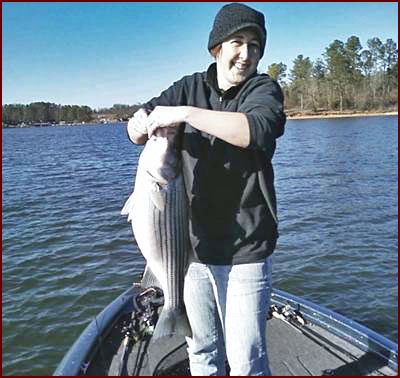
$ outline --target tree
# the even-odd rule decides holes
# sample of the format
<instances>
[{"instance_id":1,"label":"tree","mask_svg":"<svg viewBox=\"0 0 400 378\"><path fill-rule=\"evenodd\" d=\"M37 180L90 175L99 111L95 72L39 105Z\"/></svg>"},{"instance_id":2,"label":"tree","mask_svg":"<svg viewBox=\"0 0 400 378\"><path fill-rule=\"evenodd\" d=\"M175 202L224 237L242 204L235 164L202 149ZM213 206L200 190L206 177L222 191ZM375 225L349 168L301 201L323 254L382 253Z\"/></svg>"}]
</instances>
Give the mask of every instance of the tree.
<instances>
[{"instance_id":1,"label":"tree","mask_svg":"<svg viewBox=\"0 0 400 378\"><path fill-rule=\"evenodd\" d=\"M384 90L383 97L385 101L389 96L390 91L393 86L397 86L397 69L398 53L397 44L391 39L387 39L384 45L384 61L383 65L384 73L384 84L383 88ZM393 68L396 64L396 68L394 71Z\"/></svg>"},{"instance_id":2,"label":"tree","mask_svg":"<svg viewBox=\"0 0 400 378\"><path fill-rule=\"evenodd\" d=\"M285 84L284 83L283 79L287 76L286 75L287 66L281 62L279 63L274 63L269 66L267 72L268 75L277 81L281 85Z\"/></svg>"},{"instance_id":3,"label":"tree","mask_svg":"<svg viewBox=\"0 0 400 378\"><path fill-rule=\"evenodd\" d=\"M344 103L346 92L346 84L351 80L352 72L351 67L351 63L349 58L348 53L343 42L339 40L335 40L326 48L325 55L328 72L328 78L331 83L334 90L338 94L339 98L339 107L340 111L343 111Z\"/></svg>"},{"instance_id":4,"label":"tree","mask_svg":"<svg viewBox=\"0 0 400 378\"><path fill-rule=\"evenodd\" d=\"M393 65L397 63L398 57L398 51L396 42L395 42L391 39L387 39L384 45L384 69L385 71L393 67Z\"/></svg>"},{"instance_id":5,"label":"tree","mask_svg":"<svg viewBox=\"0 0 400 378\"><path fill-rule=\"evenodd\" d=\"M360 55L360 66L363 73L366 77L370 77L373 69L374 65L372 57L371 51L367 50L363 50Z\"/></svg>"},{"instance_id":6,"label":"tree","mask_svg":"<svg viewBox=\"0 0 400 378\"><path fill-rule=\"evenodd\" d=\"M293 92L299 96L300 102L300 110L303 111L304 109L305 98L308 92L308 86L310 82L311 78L312 68L312 64L309 57L304 58L303 55L298 55L296 59L293 62L293 67L291 71L291 87Z\"/></svg>"},{"instance_id":7,"label":"tree","mask_svg":"<svg viewBox=\"0 0 400 378\"><path fill-rule=\"evenodd\" d=\"M393 78L389 76L394 74L391 68L397 63L398 55L397 44L391 39L387 39L384 44L378 37L367 40L367 44L371 53L371 57L374 64L374 69L373 92L374 98L377 97L377 92L380 92L381 106L385 107L393 82Z\"/></svg>"},{"instance_id":8,"label":"tree","mask_svg":"<svg viewBox=\"0 0 400 378\"><path fill-rule=\"evenodd\" d=\"M375 38L370 39L367 41L367 45L371 54L371 58L373 63L374 69L375 72L379 71L382 67L383 62L385 53L385 49L383 44L379 38L375 37Z\"/></svg>"},{"instance_id":9,"label":"tree","mask_svg":"<svg viewBox=\"0 0 400 378\"><path fill-rule=\"evenodd\" d=\"M92 114L93 112L91 108L87 106L82 106L77 108L77 121L80 122L89 122L92 118Z\"/></svg>"},{"instance_id":10,"label":"tree","mask_svg":"<svg viewBox=\"0 0 400 378\"><path fill-rule=\"evenodd\" d=\"M20 104L11 104L9 105L3 105L2 110L2 122L6 124L12 125L16 125L23 122L24 116L24 105Z\"/></svg>"},{"instance_id":11,"label":"tree","mask_svg":"<svg viewBox=\"0 0 400 378\"><path fill-rule=\"evenodd\" d=\"M323 106L323 100L328 98L327 96L323 96L323 90L326 86L326 67L321 59L317 59L313 65L311 76L312 76L312 83L311 87L312 99L313 110L316 111L319 107ZM329 100L327 106L329 107Z\"/></svg>"},{"instance_id":12,"label":"tree","mask_svg":"<svg viewBox=\"0 0 400 378\"><path fill-rule=\"evenodd\" d=\"M351 73L355 78L359 77L360 69L361 68L360 51L362 50L362 46L358 37L354 36L352 36L347 39L345 46L345 50L347 54L349 67Z\"/></svg>"},{"instance_id":13,"label":"tree","mask_svg":"<svg viewBox=\"0 0 400 378\"><path fill-rule=\"evenodd\" d=\"M362 46L358 37L356 36L352 36L347 39L345 44L345 48L348 60L349 68L348 89L348 93L350 95L348 99L349 103L351 103L353 108L362 100L360 94L360 89L363 83L363 79L361 67L361 54Z\"/></svg>"}]
</instances>

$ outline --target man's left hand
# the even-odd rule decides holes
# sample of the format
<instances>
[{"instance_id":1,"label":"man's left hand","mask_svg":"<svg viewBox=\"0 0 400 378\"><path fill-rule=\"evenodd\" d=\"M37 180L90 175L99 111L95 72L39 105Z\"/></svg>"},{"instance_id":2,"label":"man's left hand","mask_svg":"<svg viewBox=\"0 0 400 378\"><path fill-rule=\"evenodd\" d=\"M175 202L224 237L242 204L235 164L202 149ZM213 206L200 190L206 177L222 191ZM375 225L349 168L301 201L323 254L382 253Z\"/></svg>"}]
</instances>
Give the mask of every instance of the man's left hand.
<instances>
[{"instance_id":1,"label":"man's left hand","mask_svg":"<svg viewBox=\"0 0 400 378\"><path fill-rule=\"evenodd\" d=\"M154 131L158 128L167 127L174 127L185 121L187 115L187 111L188 107L184 106L156 106L147 119L147 129L149 138L153 135Z\"/></svg>"}]
</instances>

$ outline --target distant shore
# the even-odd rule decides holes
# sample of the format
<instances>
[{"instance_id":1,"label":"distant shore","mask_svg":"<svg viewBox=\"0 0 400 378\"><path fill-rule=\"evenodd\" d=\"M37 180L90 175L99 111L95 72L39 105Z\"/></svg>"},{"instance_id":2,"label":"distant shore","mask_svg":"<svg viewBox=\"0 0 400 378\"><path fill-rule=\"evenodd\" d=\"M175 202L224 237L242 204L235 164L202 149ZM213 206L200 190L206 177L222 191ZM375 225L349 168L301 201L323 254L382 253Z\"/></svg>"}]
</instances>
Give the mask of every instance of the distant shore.
<instances>
[{"instance_id":1,"label":"distant shore","mask_svg":"<svg viewBox=\"0 0 400 378\"><path fill-rule=\"evenodd\" d=\"M363 117L376 116L391 116L398 115L398 111L378 112L331 112L309 113L292 113L286 112L288 120L325 119L332 118ZM2 128L20 128L37 127L60 126L68 126L87 125L94 126L103 124L126 123L126 120L104 119L88 122L81 122L68 123L64 122L58 123L25 123L14 125L4 124L3 122Z\"/></svg>"},{"instance_id":2,"label":"distant shore","mask_svg":"<svg viewBox=\"0 0 400 378\"><path fill-rule=\"evenodd\" d=\"M289 113L287 117L289 119L301 120L302 119L314 119L337 118L358 117L379 116L394 115L398 115L398 111L392 111L390 112L359 112L361 113L355 112L332 112L310 113L305 113L303 114L297 113L291 115Z\"/></svg>"},{"instance_id":3,"label":"distant shore","mask_svg":"<svg viewBox=\"0 0 400 378\"><path fill-rule=\"evenodd\" d=\"M5 128L23 128L44 127L48 127L71 126L82 126L80 125L95 126L104 124L125 123L128 121L120 120L114 120L110 119L110 120L103 121L105 120L95 120L88 122L75 122L69 123L65 122L55 123L26 123L11 125L13 124L5 124L3 123L2 127Z\"/></svg>"}]
</instances>

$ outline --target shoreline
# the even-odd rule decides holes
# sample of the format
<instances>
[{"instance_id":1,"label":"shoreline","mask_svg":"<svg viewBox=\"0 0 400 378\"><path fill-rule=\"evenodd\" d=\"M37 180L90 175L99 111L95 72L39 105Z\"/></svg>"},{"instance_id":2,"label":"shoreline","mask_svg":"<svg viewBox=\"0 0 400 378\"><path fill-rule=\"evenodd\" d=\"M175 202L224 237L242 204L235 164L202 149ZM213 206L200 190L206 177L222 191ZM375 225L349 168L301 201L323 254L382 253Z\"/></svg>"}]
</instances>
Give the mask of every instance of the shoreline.
<instances>
[{"instance_id":1,"label":"shoreline","mask_svg":"<svg viewBox=\"0 0 400 378\"><path fill-rule=\"evenodd\" d=\"M318 113L308 113L301 114L287 115L287 120L296 120L319 119L348 118L353 117L360 117L383 116L397 116L399 111L391 111L389 112L372 112L368 113L364 112L356 113L358 112L346 113L334 113L326 112L318 114ZM21 128L42 127L46 127L53 126L51 127L64 126L76 126L80 125L95 126L105 124L125 123L128 121L112 120L107 121L109 122L100 121L96 122L94 121L90 122L76 123L60 123L56 124L46 123L26 124L8 125L2 125L2 129L9 128Z\"/></svg>"},{"instance_id":2,"label":"shoreline","mask_svg":"<svg viewBox=\"0 0 400 378\"><path fill-rule=\"evenodd\" d=\"M384 112L358 113L352 112L354 113L329 113L329 112L318 114L297 114L290 116L289 114L287 117L288 120L293 119L293 120L312 119L320 119L339 118L358 117L381 116L387 116L398 115L398 111L392 111L390 112Z\"/></svg>"}]
</instances>

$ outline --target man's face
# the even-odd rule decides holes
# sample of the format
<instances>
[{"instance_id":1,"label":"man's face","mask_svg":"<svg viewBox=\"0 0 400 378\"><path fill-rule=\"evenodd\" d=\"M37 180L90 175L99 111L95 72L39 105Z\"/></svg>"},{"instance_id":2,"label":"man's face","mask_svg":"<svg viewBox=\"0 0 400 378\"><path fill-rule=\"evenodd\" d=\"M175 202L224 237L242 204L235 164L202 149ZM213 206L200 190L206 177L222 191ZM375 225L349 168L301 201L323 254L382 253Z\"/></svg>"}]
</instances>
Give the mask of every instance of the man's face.
<instances>
[{"instance_id":1,"label":"man's face","mask_svg":"<svg viewBox=\"0 0 400 378\"><path fill-rule=\"evenodd\" d=\"M216 57L217 66L218 82L220 89L226 90L233 86L237 86L244 81L256 71L260 58L260 43L256 33L250 29L243 29L232 35L222 43L221 48Z\"/></svg>"}]
</instances>

